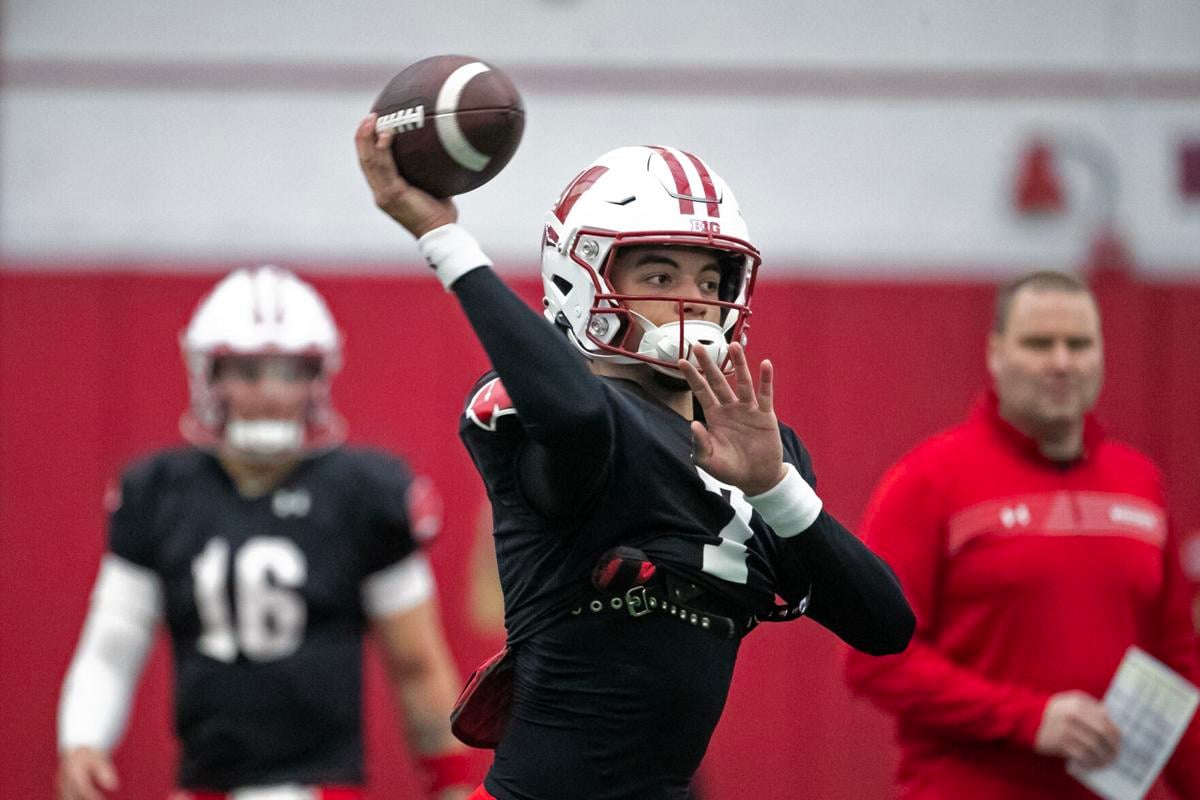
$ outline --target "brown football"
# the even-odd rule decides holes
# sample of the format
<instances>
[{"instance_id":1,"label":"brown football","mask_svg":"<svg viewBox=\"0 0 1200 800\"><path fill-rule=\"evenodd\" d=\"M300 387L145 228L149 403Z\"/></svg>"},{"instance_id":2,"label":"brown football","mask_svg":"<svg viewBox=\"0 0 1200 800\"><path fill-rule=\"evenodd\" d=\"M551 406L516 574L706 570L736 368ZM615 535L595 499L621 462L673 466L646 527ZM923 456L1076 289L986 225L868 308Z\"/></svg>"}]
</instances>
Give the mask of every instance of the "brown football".
<instances>
[{"instance_id":1,"label":"brown football","mask_svg":"<svg viewBox=\"0 0 1200 800\"><path fill-rule=\"evenodd\" d=\"M377 113L376 131L393 131L392 149L400 174L409 182L436 196L446 197L470 191L493 179L514 155L523 133L525 115L522 100L512 81L504 73L479 59L458 55L440 55L418 61L397 74L380 93L371 110Z\"/></svg>"}]
</instances>

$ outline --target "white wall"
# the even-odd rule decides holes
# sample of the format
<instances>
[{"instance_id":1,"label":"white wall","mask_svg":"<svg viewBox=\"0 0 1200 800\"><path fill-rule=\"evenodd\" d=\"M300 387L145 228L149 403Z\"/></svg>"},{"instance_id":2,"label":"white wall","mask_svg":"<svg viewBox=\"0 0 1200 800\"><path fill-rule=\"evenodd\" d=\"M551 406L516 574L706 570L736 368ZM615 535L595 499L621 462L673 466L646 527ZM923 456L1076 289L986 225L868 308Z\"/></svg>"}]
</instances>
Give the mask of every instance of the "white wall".
<instances>
[{"instance_id":1,"label":"white wall","mask_svg":"<svg viewBox=\"0 0 1200 800\"><path fill-rule=\"evenodd\" d=\"M1023 2L643 2L580 0L294 3L9 0L0 27L5 80L0 91L0 246L10 261L92 263L125 259L162 263L274 259L339 266L414 261L412 245L374 209L357 170L350 136L388 77L414 59L445 51L475 54L509 70L525 94L529 119L522 148L499 179L458 201L465 219L500 261L528 265L535 254L541 216L567 180L596 155L619 144L666 142L704 155L733 184L768 261L808 270L1002 272L1038 265L1068 266L1079 261L1093 222L1094 180L1076 163L1063 165L1072 207L1061 218L1031 222L1014 216L1009 196L1019 151L1031 132L1089 142L1110 159L1118 178L1117 217L1139 262L1152 272L1200 272L1200 205L1179 200L1175 160L1180 137L1200 138L1200 4L1187 0Z\"/></svg>"}]
</instances>

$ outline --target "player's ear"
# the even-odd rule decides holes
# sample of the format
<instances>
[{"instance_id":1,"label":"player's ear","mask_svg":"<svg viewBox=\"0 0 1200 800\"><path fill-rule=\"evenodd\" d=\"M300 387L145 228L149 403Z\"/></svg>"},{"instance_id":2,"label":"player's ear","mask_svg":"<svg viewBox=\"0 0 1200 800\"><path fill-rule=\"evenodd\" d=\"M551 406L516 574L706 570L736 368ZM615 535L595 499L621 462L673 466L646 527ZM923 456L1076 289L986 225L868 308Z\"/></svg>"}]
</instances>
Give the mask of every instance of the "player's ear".
<instances>
[{"instance_id":1,"label":"player's ear","mask_svg":"<svg viewBox=\"0 0 1200 800\"><path fill-rule=\"evenodd\" d=\"M995 332L991 332L988 337L986 347L986 362L989 373L994 380L996 379L1000 370L1001 360L1001 351L1003 344L1003 339L1002 335Z\"/></svg>"}]
</instances>

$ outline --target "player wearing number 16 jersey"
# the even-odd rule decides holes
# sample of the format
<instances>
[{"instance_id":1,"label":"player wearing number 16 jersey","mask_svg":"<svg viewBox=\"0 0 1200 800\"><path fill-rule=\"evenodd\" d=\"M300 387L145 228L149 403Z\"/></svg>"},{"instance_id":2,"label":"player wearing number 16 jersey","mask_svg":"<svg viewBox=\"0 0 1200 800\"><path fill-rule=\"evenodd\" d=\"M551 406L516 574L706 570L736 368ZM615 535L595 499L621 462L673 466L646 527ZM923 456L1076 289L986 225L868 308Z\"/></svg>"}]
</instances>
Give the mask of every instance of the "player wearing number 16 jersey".
<instances>
[{"instance_id":1,"label":"player wearing number 16 jersey","mask_svg":"<svg viewBox=\"0 0 1200 800\"><path fill-rule=\"evenodd\" d=\"M807 614L855 646L871 653L899 652L911 636L913 617L888 567L822 509L809 456L795 434L775 420L770 363L753 380L742 348L759 261L731 190L700 158L668 147L628 147L605 154L572 182L546 219L542 247L545 320L539 318L502 283L448 201L438 201L403 182L391 161L387 135L377 136L369 117L356 135L360 161L380 207L409 230L446 287L456 295L495 368L472 391L460 431L491 496L509 639L507 656L478 674L459 708L455 731L497 748L493 767L475 797L503 800L681 800L722 711L740 638L758 621ZM736 391L721 369L737 373Z\"/></svg>"},{"instance_id":2,"label":"player wearing number 16 jersey","mask_svg":"<svg viewBox=\"0 0 1200 800\"><path fill-rule=\"evenodd\" d=\"M409 744L424 771L430 795L441 800L463 797L468 789L466 757L450 735L447 718L458 682L437 622L433 577L421 548L440 527L440 504L432 485L389 454L341 446L343 425L329 403L329 383L338 366L340 337L322 299L310 286L282 269L263 267L231 273L199 306L182 340L193 396L181 429L194 446L157 453L129 469L111 496L109 539L79 646L65 681L60 708L60 798L92 800L115 788L116 776L109 755L125 725L130 699L157 624L164 622L170 634L174 664L175 729L182 744L178 780L182 798L217 800L251 788L282 800L348 800L362 795L362 637L368 623L375 629L404 714Z\"/></svg>"}]
</instances>

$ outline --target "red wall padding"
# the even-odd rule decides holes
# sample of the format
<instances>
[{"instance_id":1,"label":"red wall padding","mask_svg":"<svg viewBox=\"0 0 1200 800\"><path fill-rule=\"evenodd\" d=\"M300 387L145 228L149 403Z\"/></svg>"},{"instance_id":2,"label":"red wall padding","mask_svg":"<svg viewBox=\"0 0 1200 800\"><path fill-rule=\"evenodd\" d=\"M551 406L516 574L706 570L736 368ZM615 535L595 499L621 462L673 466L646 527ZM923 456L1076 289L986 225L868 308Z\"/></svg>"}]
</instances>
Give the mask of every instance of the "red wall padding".
<instances>
[{"instance_id":1,"label":"red wall padding","mask_svg":"<svg viewBox=\"0 0 1200 800\"><path fill-rule=\"evenodd\" d=\"M0 273L0 590L2 594L0 728L4 757L0 796L49 797L55 764L54 720L60 681L72 653L103 544L102 493L106 483L131 457L178 440L176 422L187 397L176 337L214 275ZM854 525L880 472L918 439L957 420L984 384L983 349L990 313L992 287L974 283L766 281L755 299L750 354L776 362L780 416L795 427L814 454L823 497L835 514ZM464 672L497 645L474 632L466 617L470 528L483 492L455 433L460 403L486 362L454 303L431 278L317 277L347 337L347 364L335 387L335 401L351 422L352 440L394 448L435 479L447 501L448 521L433 551L450 642ZM731 697L704 768L710 798L796 797L855 798L883 796L893 760L888 720L847 695L839 676L840 643L816 625L804 623L763 627L746 641ZM1200 317L1200 286L1133 284L1117 279L1098 286L1107 335L1109 376L1100 411L1110 431L1148 450L1166 468L1177 517L1186 531L1200 528L1200 414L1200 354L1193 321ZM170 787L174 756L169 713L169 658L160 641L143 681L131 727L117 758L124 785L117 797L162 800ZM408 764L375 660L368 671L371 798L413 796ZM531 301L541 295L536 280L516 284Z\"/></svg>"}]
</instances>

